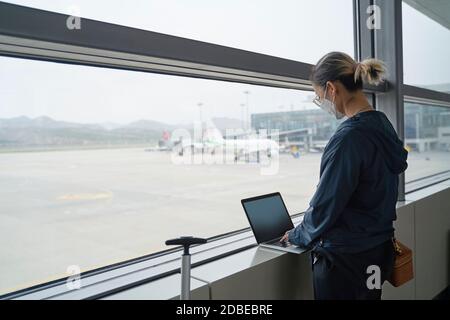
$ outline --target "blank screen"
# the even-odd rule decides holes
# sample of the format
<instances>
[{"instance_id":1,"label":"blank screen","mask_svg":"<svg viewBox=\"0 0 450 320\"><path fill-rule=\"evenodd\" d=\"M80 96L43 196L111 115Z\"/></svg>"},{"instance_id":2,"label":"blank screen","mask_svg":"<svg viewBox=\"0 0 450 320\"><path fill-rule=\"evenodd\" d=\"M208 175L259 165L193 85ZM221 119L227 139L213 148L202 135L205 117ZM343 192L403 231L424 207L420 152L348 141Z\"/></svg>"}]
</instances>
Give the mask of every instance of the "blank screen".
<instances>
[{"instance_id":1,"label":"blank screen","mask_svg":"<svg viewBox=\"0 0 450 320\"><path fill-rule=\"evenodd\" d=\"M280 195L274 195L269 197L248 201L244 201L243 205L258 243L265 242L282 236L288 230L293 228L292 220L289 216L285 206Z\"/></svg>"}]
</instances>

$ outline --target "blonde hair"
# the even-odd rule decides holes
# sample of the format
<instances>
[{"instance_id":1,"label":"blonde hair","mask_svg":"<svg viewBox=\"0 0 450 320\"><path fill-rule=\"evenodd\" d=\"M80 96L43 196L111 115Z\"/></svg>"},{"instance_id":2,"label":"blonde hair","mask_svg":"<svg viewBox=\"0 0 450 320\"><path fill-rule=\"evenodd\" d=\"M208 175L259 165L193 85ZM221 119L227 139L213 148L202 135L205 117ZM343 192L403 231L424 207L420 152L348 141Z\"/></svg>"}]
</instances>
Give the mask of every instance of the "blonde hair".
<instances>
[{"instance_id":1,"label":"blonde hair","mask_svg":"<svg viewBox=\"0 0 450 320\"><path fill-rule=\"evenodd\" d=\"M312 70L311 77L311 81L315 84L324 87L328 81L333 81L338 80L350 91L354 91L362 89L363 82L376 85L383 81L386 70L384 63L377 59L366 59L361 62L357 62L347 54L340 52L330 52L319 60Z\"/></svg>"},{"instance_id":2,"label":"blonde hair","mask_svg":"<svg viewBox=\"0 0 450 320\"><path fill-rule=\"evenodd\" d=\"M385 76L386 70L385 64L381 61L377 59L371 59L366 59L361 62L357 63L354 74L354 80L361 79L365 82L370 84L377 85L383 81Z\"/></svg>"}]
</instances>

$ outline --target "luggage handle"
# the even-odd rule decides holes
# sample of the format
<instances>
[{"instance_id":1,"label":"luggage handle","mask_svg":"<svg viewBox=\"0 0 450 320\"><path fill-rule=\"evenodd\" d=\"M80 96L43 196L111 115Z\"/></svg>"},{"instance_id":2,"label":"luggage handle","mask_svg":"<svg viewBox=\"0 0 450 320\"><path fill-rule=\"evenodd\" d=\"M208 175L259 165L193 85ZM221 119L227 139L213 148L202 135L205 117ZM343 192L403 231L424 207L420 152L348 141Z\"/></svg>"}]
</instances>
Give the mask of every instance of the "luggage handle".
<instances>
[{"instance_id":1,"label":"luggage handle","mask_svg":"<svg viewBox=\"0 0 450 320\"><path fill-rule=\"evenodd\" d=\"M180 300L190 300L190 280L191 276L190 272L191 268L191 256L189 250L190 246L196 244L203 244L207 242L207 239L190 236L184 236L177 238L168 240L164 243L167 245L181 245L184 249L182 257L182 263L180 271L181 273L181 289Z\"/></svg>"}]
</instances>

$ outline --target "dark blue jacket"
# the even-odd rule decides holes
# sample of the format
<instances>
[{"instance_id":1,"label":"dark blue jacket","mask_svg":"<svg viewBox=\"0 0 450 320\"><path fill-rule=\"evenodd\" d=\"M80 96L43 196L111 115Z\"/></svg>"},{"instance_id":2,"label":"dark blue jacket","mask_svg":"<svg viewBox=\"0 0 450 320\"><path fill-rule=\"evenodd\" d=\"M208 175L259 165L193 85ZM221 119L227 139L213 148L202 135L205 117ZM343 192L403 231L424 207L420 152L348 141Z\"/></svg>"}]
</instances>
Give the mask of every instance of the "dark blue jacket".
<instances>
[{"instance_id":1,"label":"dark blue jacket","mask_svg":"<svg viewBox=\"0 0 450 320\"><path fill-rule=\"evenodd\" d=\"M326 146L322 158L320 168L320 180L315 193L304 216L303 222L289 232L289 241L294 244L308 247L312 247L322 240L323 246L342 252L359 252L376 246L392 237L394 231L393 222L396 218L396 205L398 193L399 174L407 169L407 153L387 117L381 111L366 111L347 119L339 125L335 133Z\"/></svg>"}]
</instances>

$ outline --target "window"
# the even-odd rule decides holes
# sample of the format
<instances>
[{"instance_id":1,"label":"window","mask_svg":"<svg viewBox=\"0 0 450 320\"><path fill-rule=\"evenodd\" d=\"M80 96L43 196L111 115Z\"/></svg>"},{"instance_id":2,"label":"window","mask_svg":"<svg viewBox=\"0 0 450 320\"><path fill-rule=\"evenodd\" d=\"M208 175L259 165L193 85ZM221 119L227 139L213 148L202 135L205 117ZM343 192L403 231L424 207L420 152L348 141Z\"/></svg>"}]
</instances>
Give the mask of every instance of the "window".
<instances>
[{"instance_id":1,"label":"window","mask_svg":"<svg viewBox=\"0 0 450 320\"><path fill-rule=\"evenodd\" d=\"M285 0L282 5L273 0L252 0L242 1L236 0L220 1L198 0L132 0L125 2L118 0L56 0L8 0L7 2L55 12L79 16L96 20L193 39L310 63L316 63L319 58L330 51L343 51L353 56L354 52L352 0L321 0L311 1Z\"/></svg>"},{"instance_id":2,"label":"window","mask_svg":"<svg viewBox=\"0 0 450 320\"><path fill-rule=\"evenodd\" d=\"M413 182L418 180L450 171L450 108L407 102L405 102L405 141L406 147L410 150L408 158L408 162L409 166L405 174L405 179L407 183Z\"/></svg>"},{"instance_id":3,"label":"window","mask_svg":"<svg viewBox=\"0 0 450 320\"><path fill-rule=\"evenodd\" d=\"M305 210L318 182L321 152L339 122L312 104L313 94L309 92L216 81L2 57L0 61L0 93L2 100L0 113L0 241L9 245L2 246L0 274L0 292L4 293L65 276L68 266L77 266L84 271L166 249L163 240L186 234L209 237L247 227L248 223L240 204L242 198L277 191L282 192L291 215ZM259 145L259 164L256 150L239 147L237 153L214 148L216 141L246 139L249 129L260 132L255 141L270 138L278 144L279 157ZM197 137L194 131L201 118L204 128ZM206 162L213 157L227 162ZM274 167L270 173L262 171Z\"/></svg>"},{"instance_id":4,"label":"window","mask_svg":"<svg viewBox=\"0 0 450 320\"><path fill-rule=\"evenodd\" d=\"M450 63L448 58L450 55L450 30L441 25L407 4L403 3L403 41L404 63L404 83L410 85L422 87L437 91L450 92L450 74L446 71L450 70Z\"/></svg>"}]
</instances>

